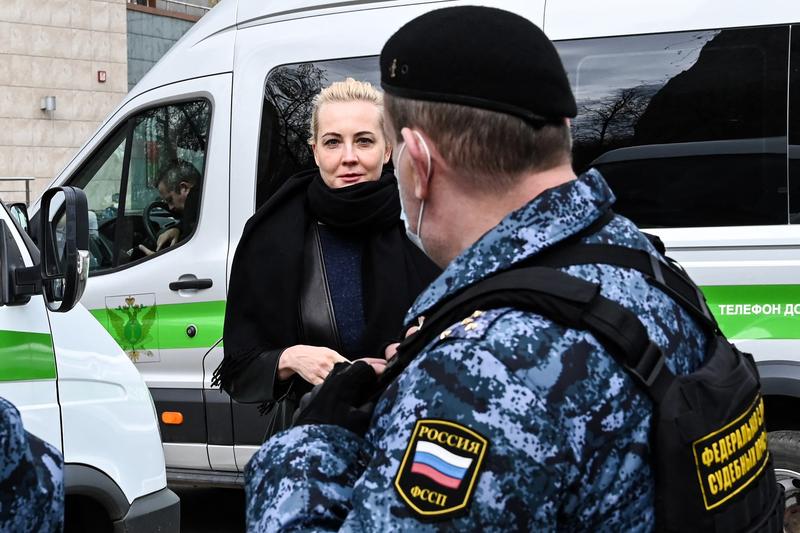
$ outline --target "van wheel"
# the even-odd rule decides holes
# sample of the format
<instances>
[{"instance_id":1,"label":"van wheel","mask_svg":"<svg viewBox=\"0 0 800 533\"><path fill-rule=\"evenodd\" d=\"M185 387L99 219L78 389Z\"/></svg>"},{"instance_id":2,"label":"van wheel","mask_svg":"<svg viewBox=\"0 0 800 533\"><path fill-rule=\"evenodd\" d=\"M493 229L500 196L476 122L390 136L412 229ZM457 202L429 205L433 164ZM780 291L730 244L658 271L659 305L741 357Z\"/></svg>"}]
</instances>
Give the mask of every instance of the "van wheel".
<instances>
[{"instance_id":1,"label":"van wheel","mask_svg":"<svg viewBox=\"0 0 800 533\"><path fill-rule=\"evenodd\" d=\"M784 520L784 531L791 532L800 532L800 431L776 431L768 433L768 446L773 459L777 482L783 486L786 498Z\"/></svg>"},{"instance_id":2,"label":"van wheel","mask_svg":"<svg viewBox=\"0 0 800 533\"><path fill-rule=\"evenodd\" d=\"M90 498L82 496L67 496L65 503L65 524L64 533L79 533L88 532L111 533L113 528L112 524L104 508L97 502Z\"/></svg>"}]
</instances>

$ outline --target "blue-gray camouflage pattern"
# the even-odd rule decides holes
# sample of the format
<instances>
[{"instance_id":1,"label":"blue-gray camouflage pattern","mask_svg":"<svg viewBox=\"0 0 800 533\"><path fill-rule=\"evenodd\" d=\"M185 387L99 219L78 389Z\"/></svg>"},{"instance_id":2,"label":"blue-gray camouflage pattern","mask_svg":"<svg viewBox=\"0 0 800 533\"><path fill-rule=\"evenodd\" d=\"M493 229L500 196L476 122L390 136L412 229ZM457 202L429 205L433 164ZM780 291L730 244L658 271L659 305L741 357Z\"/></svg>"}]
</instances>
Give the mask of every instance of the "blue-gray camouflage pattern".
<instances>
[{"instance_id":1,"label":"blue-gray camouflage pattern","mask_svg":"<svg viewBox=\"0 0 800 533\"><path fill-rule=\"evenodd\" d=\"M249 531L311 530L380 531L453 529L463 531L650 531L654 525L654 479L649 463L650 401L590 333L562 327L535 313L499 308L452 326L421 352L379 399L365 439L336 426L298 426L276 436L258 451L246 468L247 522ZM615 201L601 174L593 170L570 182L549 190L510 215L457 258L417 300L407 317L407 325L450 294L537 253L589 226ZM491 444L465 515L433 523L418 522L392 486L416 421L422 417L455 421L487 437ZM706 339L696 323L664 293L653 287L637 271L606 265L586 265L566 267L566 272L601 285L603 295L626 306L640 317L650 336L666 354L668 367L677 374L695 371L702 363ZM598 232L583 239L584 243L616 244L658 253L630 221L618 215Z\"/></svg>"},{"instance_id":2,"label":"blue-gray camouflage pattern","mask_svg":"<svg viewBox=\"0 0 800 533\"><path fill-rule=\"evenodd\" d=\"M63 458L59 451L49 444L25 431L19 412L14 405L0 397L0 533L39 533L58 532L62 530L64 515Z\"/></svg>"}]
</instances>

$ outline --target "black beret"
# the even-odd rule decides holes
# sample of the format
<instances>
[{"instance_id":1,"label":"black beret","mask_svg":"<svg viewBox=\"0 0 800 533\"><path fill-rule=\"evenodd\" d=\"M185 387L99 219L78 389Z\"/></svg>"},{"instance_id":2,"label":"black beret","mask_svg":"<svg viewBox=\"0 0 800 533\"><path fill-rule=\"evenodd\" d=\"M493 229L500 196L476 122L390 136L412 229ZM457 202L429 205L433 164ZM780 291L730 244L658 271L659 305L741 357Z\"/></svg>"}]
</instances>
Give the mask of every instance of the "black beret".
<instances>
[{"instance_id":1,"label":"black beret","mask_svg":"<svg viewBox=\"0 0 800 533\"><path fill-rule=\"evenodd\" d=\"M386 93L403 98L461 104L514 115L536 125L577 115L576 104L562 63L552 43L536 25L521 16L496 8L464 6L435 10L410 21L402 27L387 41L380 55L381 85Z\"/></svg>"}]
</instances>

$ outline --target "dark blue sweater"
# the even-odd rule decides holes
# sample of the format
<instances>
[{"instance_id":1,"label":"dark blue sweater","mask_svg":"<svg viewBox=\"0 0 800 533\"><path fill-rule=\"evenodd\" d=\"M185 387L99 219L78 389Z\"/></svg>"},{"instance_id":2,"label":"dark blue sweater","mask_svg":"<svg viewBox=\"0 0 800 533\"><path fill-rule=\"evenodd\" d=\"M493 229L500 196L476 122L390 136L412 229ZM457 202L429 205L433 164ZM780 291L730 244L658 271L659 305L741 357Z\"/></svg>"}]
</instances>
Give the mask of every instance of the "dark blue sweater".
<instances>
[{"instance_id":1,"label":"dark blue sweater","mask_svg":"<svg viewBox=\"0 0 800 533\"><path fill-rule=\"evenodd\" d=\"M339 232L328 226L320 224L319 231L328 283L334 311L336 324L342 344L343 355L354 357L364 356L362 344L365 322L363 302L362 271L363 240Z\"/></svg>"}]
</instances>

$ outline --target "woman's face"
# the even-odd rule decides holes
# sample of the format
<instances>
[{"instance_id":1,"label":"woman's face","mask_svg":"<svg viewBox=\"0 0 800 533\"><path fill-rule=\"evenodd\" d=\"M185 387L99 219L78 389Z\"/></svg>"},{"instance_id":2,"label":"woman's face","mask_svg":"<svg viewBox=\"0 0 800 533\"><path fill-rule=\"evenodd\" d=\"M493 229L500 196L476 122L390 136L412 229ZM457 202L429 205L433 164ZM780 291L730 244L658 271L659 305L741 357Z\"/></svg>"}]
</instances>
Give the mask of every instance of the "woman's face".
<instances>
[{"instance_id":1,"label":"woman's face","mask_svg":"<svg viewBox=\"0 0 800 533\"><path fill-rule=\"evenodd\" d=\"M391 158L391 149L384 136L379 122L380 114L379 108L372 103L360 101L352 102L331 102L322 104L317 112L318 124L315 141L312 145L314 156L324 182L331 188L343 188L361 182L377 180L381 174L382 167Z\"/></svg>"}]
</instances>

